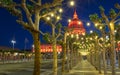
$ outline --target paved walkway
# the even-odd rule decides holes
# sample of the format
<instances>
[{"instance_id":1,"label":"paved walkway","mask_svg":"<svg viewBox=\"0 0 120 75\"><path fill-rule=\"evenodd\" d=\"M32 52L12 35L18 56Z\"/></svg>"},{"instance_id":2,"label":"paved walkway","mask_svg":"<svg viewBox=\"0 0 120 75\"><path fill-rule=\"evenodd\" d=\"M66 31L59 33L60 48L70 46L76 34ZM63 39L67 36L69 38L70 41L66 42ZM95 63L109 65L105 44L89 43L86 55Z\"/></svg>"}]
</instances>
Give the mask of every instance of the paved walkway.
<instances>
[{"instance_id":1,"label":"paved walkway","mask_svg":"<svg viewBox=\"0 0 120 75\"><path fill-rule=\"evenodd\" d=\"M75 66L69 73L65 74L66 75L101 75L103 74L99 74L97 70L86 60L83 60Z\"/></svg>"},{"instance_id":2,"label":"paved walkway","mask_svg":"<svg viewBox=\"0 0 120 75\"><path fill-rule=\"evenodd\" d=\"M9 64L1 64L0 67L0 75L32 75L33 69L33 65L32 67L33 63L34 62L29 63L31 62L28 62L24 63L21 64L19 63ZM102 70L102 74L99 74L97 70L86 60L83 60L74 67L73 68L69 73L65 73L64 75L104 75ZM53 75L52 72L53 74L53 70L52 69L48 69L44 68L46 69L41 69L41 75ZM118 69L116 69L116 75L120 75L120 70ZM61 67L59 67L58 72L59 70L58 75L62 75L61 72ZM108 70L108 74L106 75L111 75L111 71ZM48 62L47 60L46 62Z\"/></svg>"}]
</instances>

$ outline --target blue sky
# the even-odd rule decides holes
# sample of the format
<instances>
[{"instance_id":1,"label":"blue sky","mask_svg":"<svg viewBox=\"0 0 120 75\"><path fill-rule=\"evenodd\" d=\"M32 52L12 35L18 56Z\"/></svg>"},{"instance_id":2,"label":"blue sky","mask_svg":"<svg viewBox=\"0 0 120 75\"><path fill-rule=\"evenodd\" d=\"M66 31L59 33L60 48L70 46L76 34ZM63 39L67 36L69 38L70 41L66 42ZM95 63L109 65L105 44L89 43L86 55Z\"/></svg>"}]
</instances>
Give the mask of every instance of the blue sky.
<instances>
[{"instance_id":1,"label":"blue sky","mask_svg":"<svg viewBox=\"0 0 120 75\"><path fill-rule=\"evenodd\" d=\"M12 45L11 41L13 38L14 37L16 41L15 47L17 48L24 49L24 41L26 37L29 41L27 44L27 48L31 48L31 47L33 43L31 34L27 31L22 28L22 26L15 22L17 21L15 21L16 19L17 18L11 15L10 14L9 12L2 8L0 8L0 46L5 46L12 47ZM89 16L90 14L99 13L97 14L101 13L99 11L99 6L102 5L105 9L107 14L111 8L114 8L114 4L117 3L119 3L120 5L120 0L75 0L76 2L76 3L75 7L74 7L70 7L67 3L68 0L65 0L64 4L63 2L63 8L64 10L63 15L62 19L63 18L61 22L62 22L63 25L67 26L68 22L67 21L70 17L71 19L73 14L74 8L76 8L76 10L78 14L80 20L83 21L85 28L87 28L87 30L95 29L92 27L94 26L88 27L86 27L85 23L89 21ZM47 30L46 26L42 26L43 28L41 29L46 30ZM47 2L51 0L45 0ZM41 24L43 25L43 23Z\"/></svg>"}]
</instances>

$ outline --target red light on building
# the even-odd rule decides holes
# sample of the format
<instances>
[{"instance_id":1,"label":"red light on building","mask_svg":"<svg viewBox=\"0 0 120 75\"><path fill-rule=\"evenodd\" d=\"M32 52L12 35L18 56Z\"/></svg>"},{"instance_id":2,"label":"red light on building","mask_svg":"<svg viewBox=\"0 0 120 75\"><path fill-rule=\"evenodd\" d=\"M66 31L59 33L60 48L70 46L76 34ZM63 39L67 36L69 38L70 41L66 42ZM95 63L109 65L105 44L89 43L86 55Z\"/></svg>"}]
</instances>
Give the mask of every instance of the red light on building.
<instances>
[{"instance_id":1,"label":"red light on building","mask_svg":"<svg viewBox=\"0 0 120 75\"><path fill-rule=\"evenodd\" d=\"M53 52L52 45L48 44L43 44L39 47L41 47L41 53L44 53ZM62 47L59 45L57 45L56 48L57 52L62 52ZM31 50L34 52L34 49Z\"/></svg>"},{"instance_id":2,"label":"red light on building","mask_svg":"<svg viewBox=\"0 0 120 75\"><path fill-rule=\"evenodd\" d=\"M117 46L116 50L117 52L120 51L120 43L118 43Z\"/></svg>"},{"instance_id":3,"label":"red light on building","mask_svg":"<svg viewBox=\"0 0 120 75\"><path fill-rule=\"evenodd\" d=\"M120 47L120 43L118 43L118 47Z\"/></svg>"},{"instance_id":4,"label":"red light on building","mask_svg":"<svg viewBox=\"0 0 120 75\"><path fill-rule=\"evenodd\" d=\"M82 21L79 20L76 10L75 10L73 15L73 19L69 22L68 26L69 27L67 28L72 30L68 33L71 34L77 34L82 35L86 33L86 31L83 25Z\"/></svg>"}]
</instances>

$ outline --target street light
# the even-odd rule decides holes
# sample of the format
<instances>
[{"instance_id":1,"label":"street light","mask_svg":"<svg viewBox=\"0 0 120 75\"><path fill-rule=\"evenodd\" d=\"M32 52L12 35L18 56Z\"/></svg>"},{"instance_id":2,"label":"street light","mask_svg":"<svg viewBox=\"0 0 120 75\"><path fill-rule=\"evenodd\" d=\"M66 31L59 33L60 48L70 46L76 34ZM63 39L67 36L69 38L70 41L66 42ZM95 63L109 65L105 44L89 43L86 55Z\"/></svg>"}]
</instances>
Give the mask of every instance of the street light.
<instances>
[{"instance_id":1,"label":"street light","mask_svg":"<svg viewBox=\"0 0 120 75\"><path fill-rule=\"evenodd\" d=\"M17 42L15 40L11 40L11 42L13 45L13 51L14 49L14 44Z\"/></svg>"}]
</instances>

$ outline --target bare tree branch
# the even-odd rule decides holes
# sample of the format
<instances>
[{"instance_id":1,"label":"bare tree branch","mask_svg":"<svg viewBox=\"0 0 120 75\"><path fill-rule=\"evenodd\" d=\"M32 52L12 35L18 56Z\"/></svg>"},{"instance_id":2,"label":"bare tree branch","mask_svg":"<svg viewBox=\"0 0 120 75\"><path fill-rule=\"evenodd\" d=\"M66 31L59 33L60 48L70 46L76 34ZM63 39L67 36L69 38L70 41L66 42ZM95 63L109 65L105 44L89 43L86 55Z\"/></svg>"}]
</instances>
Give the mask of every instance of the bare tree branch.
<instances>
[{"instance_id":1,"label":"bare tree branch","mask_svg":"<svg viewBox=\"0 0 120 75\"><path fill-rule=\"evenodd\" d=\"M39 9L42 9L40 10L50 8L61 5L61 2L64 0L58 0L56 1L55 1L51 3L45 3L44 5L40 6L39 5Z\"/></svg>"},{"instance_id":2,"label":"bare tree branch","mask_svg":"<svg viewBox=\"0 0 120 75\"><path fill-rule=\"evenodd\" d=\"M22 8L23 8L26 14L29 24L34 27L34 24L31 17L32 16L27 7L26 6L26 0L22 0L22 4L21 2L22 6Z\"/></svg>"},{"instance_id":3,"label":"bare tree branch","mask_svg":"<svg viewBox=\"0 0 120 75\"><path fill-rule=\"evenodd\" d=\"M117 15L110 21L113 22L118 18L116 17L120 16L120 10Z\"/></svg>"},{"instance_id":4,"label":"bare tree branch","mask_svg":"<svg viewBox=\"0 0 120 75\"><path fill-rule=\"evenodd\" d=\"M30 27L28 23L21 20L15 20L26 29L31 29L32 28L31 25Z\"/></svg>"},{"instance_id":5,"label":"bare tree branch","mask_svg":"<svg viewBox=\"0 0 120 75\"><path fill-rule=\"evenodd\" d=\"M16 21L26 29L32 32L33 31L37 33L41 33L41 31L39 31L34 28L27 23L23 21L19 20Z\"/></svg>"},{"instance_id":6,"label":"bare tree branch","mask_svg":"<svg viewBox=\"0 0 120 75\"><path fill-rule=\"evenodd\" d=\"M29 1L32 2L34 5L41 6L41 0L38 0L38 4L36 1L32 0Z\"/></svg>"},{"instance_id":7,"label":"bare tree branch","mask_svg":"<svg viewBox=\"0 0 120 75\"><path fill-rule=\"evenodd\" d=\"M36 5L38 3L36 1L32 0L29 1Z\"/></svg>"},{"instance_id":8,"label":"bare tree branch","mask_svg":"<svg viewBox=\"0 0 120 75\"><path fill-rule=\"evenodd\" d=\"M43 35L44 35L46 34L41 31L38 31Z\"/></svg>"},{"instance_id":9,"label":"bare tree branch","mask_svg":"<svg viewBox=\"0 0 120 75\"><path fill-rule=\"evenodd\" d=\"M39 30L40 31L35 30L32 26L29 26L29 24L20 20L18 20L16 21L26 29L31 30L29 31L34 31L38 32L43 35L45 35L45 33L43 33L43 32Z\"/></svg>"},{"instance_id":10,"label":"bare tree branch","mask_svg":"<svg viewBox=\"0 0 120 75\"><path fill-rule=\"evenodd\" d=\"M101 15L104 19L106 24L109 28L110 30L110 27L109 23L110 23L108 18L105 14L104 11L101 11Z\"/></svg>"},{"instance_id":11,"label":"bare tree branch","mask_svg":"<svg viewBox=\"0 0 120 75\"><path fill-rule=\"evenodd\" d=\"M61 36L61 27L58 32L58 36L57 34L56 39L59 38L60 34Z\"/></svg>"}]
</instances>

